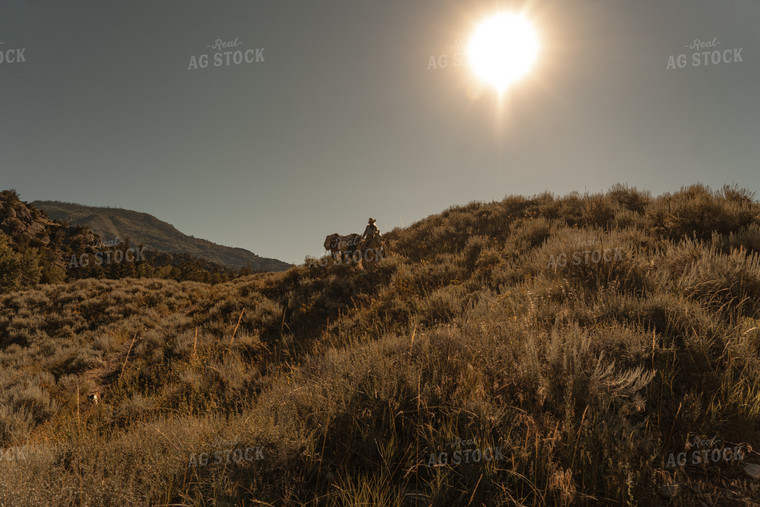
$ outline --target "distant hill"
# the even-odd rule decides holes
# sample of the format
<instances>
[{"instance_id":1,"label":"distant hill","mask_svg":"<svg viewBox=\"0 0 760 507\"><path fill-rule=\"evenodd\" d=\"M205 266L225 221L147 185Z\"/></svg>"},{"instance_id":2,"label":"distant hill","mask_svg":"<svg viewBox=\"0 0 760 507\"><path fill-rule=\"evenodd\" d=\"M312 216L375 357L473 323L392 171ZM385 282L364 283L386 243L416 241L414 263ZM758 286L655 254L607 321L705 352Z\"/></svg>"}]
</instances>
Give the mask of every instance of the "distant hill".
<instances>
[{"instance_id":1,"label":"distant hill","mask_svg":"<svg viewBox=\"0 0 760 507\"><path fill-rule=\"evenodd\" d=\"M123 240L129 238L132 243L142 243L149 249L169 253L187 253L199 258L239 269L249 264L254 271L284 271L292 266L280 260L261 257L245 249L222 246L209 241L192 237L182 233L169 223L162 221L149 214L125 209L105 207L93 207L56 201L34 201L33 205L42 210L53 219L67 222L71 226L84 225L102 237L103 241L107 242L118 238Z\"/></svg>"},{"instance_id":2,"label":"distant hill","mask_svg":"<svg viewBox=\"0 0 760 507\"><path fill-rule=\"evenodd\" d=\"M37 286L39 284L57 284L83 279L111 279L134 278L166 279L217 284L257 272L252 268L245 267L238 269L185 252L169 253L145 248L144 244L132 241L127 237L118 239L102 237L85 225L70 226L63 222L51 218L42 210L29 203L23 201L15 190L2 190L0 194L0 294Z\"/></svg>"}]
</instances>

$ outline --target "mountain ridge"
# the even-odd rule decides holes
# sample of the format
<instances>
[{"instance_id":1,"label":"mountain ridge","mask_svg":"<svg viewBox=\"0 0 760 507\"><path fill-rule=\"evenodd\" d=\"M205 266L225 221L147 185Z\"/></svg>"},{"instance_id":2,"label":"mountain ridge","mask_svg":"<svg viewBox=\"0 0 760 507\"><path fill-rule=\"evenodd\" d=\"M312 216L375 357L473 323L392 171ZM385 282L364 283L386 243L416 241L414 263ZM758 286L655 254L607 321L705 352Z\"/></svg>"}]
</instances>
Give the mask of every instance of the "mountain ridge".
<instances>
[{"instance_id":1,"label":"mountain ridge","mask_svg":"<svg viewBox=\"0 0 760 507\"><path fill-rule=\"evenodd\" d=\"M114 239L124 239L128 237L133 243L141 243L151 249L168 253L188 253L200 258L239 269L248 265L255 271L283 271L290 268L291 264L276 259L262 257L243 248L220 245L207 240L185 234L172 225L148 213L123 208L97 207L59 201L46 201L40 200L31 203L52 218L65 222L72 226L85 225L98 234L106 241Z\"/></svg>"}]
</instances>

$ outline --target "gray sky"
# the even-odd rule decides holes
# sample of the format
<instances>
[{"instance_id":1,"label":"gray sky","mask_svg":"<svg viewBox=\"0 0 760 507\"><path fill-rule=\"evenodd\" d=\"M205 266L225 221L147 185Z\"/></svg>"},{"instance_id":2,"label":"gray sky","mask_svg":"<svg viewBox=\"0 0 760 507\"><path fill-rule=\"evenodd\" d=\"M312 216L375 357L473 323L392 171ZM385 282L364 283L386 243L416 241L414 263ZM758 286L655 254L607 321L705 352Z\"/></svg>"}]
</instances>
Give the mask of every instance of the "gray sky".
<instances>
[{"instance_id":1,"label":"gray sky","mask_svg":"<svg viewBox=\"0 0 760 507\"><path fill-rule=\"evenodd\" d=\"M132 209L153 214L188 234L294 263L321 252L326 234L361 232L371 215L383 232L460 203L499 200L510 194L597 192L619 181L658 194L700 181L715 188L734 182L755 192L760 187L760 2L754 0L562 0L521 2L424 0L280 0L214 1L2 0L0 11L0 53L23 47L24 63L0 63L0 188L17 188L23 200L55 200ZM502 9L528 11L543 45L534 71L510 89L500 104L493 91L476 85L467 66L453 67L453 43L467 40L476 22ZM716 39L732 62L693 67L693 50L685 45ZM213 53L257 48L265 61L213 67ZM188 70L193 55L209 54L208 68ZM429 69L430 57L449 54L449 68ZM687 67L667 70L670 55L686 54ZM206 47L216 40L235 41L238 47L218 50Z\"/></svg>"}]
</instances>

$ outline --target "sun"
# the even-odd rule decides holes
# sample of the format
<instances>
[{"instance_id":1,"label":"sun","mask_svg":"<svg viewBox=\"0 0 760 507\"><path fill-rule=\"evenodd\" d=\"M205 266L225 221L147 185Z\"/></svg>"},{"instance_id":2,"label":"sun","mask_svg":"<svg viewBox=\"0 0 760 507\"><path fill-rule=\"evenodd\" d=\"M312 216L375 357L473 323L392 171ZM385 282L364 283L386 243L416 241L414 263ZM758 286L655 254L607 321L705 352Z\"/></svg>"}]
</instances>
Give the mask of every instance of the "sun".
<instances>
[{"instance_id":1,"label":"sun","mask_svg":"<svg viewBox=\"0 0 760 507\"><path fill-rule=\"evenodd\" d=\"M527 19L522 16L506 12L502 12L486 19L477 26L469 42L467 49L467 55L468 61L474 73L484 82L502 92L513 83L525 75L532 67L537 57L539 50L539 39L533 26Z\"/></svg>"}]
</instances>

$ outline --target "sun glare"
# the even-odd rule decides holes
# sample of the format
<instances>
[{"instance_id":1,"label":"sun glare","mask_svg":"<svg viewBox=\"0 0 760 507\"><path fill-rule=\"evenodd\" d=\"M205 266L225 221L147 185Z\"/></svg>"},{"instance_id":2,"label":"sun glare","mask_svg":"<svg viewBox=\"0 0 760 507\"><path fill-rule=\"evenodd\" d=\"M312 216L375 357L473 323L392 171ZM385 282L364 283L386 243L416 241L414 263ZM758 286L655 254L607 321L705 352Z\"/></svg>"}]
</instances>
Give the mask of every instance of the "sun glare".
<instances>
[{"instance_id":1,"label":"sun glare","mask_svg":"<svg viewBox=\"0 0 760 507\"><path fill-rule=\"evenodd\" d=\"M532 25L528 20L521 16L504 12L495 15L487 19L477 26L469 42L467 50L468 61L474 73L484 82L502 92L513 83L525 75L532 67L538 54L539 44L537 35Z\"/></svg>"}]
</instances>

